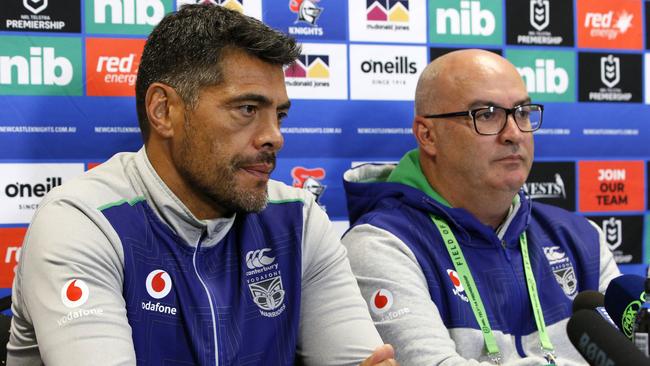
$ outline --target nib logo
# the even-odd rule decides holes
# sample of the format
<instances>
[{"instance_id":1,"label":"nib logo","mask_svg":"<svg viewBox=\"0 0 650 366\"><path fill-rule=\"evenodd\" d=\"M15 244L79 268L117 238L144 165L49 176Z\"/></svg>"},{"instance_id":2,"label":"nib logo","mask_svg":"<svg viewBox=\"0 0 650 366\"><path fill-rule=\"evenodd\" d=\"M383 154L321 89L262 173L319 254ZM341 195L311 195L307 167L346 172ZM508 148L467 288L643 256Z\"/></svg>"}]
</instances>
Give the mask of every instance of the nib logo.
<instances>
[{"instance_id":1,"label":"nib logo","mask_svg":"<svg viewBox=\"0 0 650 366\"><path fill-rule=\"evenodd\" d=\"M148 293L152 298L156 299L160 299L168 295L171 290L172 286L172 282L171 278L167 272L163 270L158 269L150 272L146 279L146 289Z\"/></svg>"},{"instance_id":2,"label":"nib logo","mask_svg":"<svg viewBox=\"0 0 650 366\"><path fill-rule=\"evenodd\" d=\"M305 55L303 54L298 57L294 63L293 63L285 69L285 77L298 78L315 78L326 79L330 77L329 66L329 55Z\"/></svg>"},{"instance_id":3,"label":"nib logo","mask_svg":"<svg viewBox=\"0 0 650 366\"><path fill-rule=\"evenodd\" d=\"M529 92L562 94L567 91L569 84L569 79L567 71L562 68L556 66L555 60L551 59L535 59L535 69L528 67L517 68L524 79Z\"/></svg>"},{"instance_id":4,"label":"nib logo","mask_svg":"<svg viewBox=\"0 0 650 366\"><path fill-rule=\"evenodd\" d=\"M549 0L530 0L530 23L532 27L539 31L543 30L549 25L550 19L550 4Z\"/></svg>"},{"instance_id":5,"label":"nib logo","mask_svg":"<svg viewBox=\"0 0 650 366\"><path fill-rule=\"evenodd\" d=\"M117 0L94 0L94 21L99 24L107 24L107 14L110 12L111 24L125 24L156 25L162 18L165 13L164 5L158 0L125 0L121 1Z\"/></svg>"},{"instance_id":6,"label":"nib logo","mask_svg":"<svg viewBox=\"0 0 650 366\"><path fill-rule=\"evenodd\" d=\"M82 95L81 76L81 44L79 39L46 37L16 37L10 36L4 37L0 36L0 86L0 95Z\"/></svg>"},{"instance_id":7,"label":"nib logo","mask_svg":"<svg viewBox=\"0 0 650 366\"><path fill-rule=\"evenodd\" d=\"M367 0L366 13L366 20L371 21L405 22L409 21L409 0Z\"/></svg>"},{"instance_id":8,"label":"nib logo","mask_svg":"<svg viewBox=\"0 0 650 366\"><path fill-rule=\"evenodd\" d=\"M376 315L382 314L388 311L392 307L393 303L393 297L392 293L388 290L384 289L379 289L372 294L370 301L370 307L373 313L378 314Z\"/></svg>"},{"instance_id":9,"label":"nib logo","mask_svg":"<svg viewBox=\"0 0 650 366\"><path fill-rule=\"evenodd\" d=\"M64 57L55 55L56 50L52 47L29 47L29 59L21 56L0 56L0 84L5 85L10 85L16 83L20 85L49 85L66 86L73 80L73 66L69 59ZM12 67L16 70L16 81L12 77Z\"/></svg>"},{"instance_id":10,"label":"nib logo","mask_svg":"<svg viewBox=\"0 0 650 366\"><path fill-rule=\"evenodd\" d=\"M443 35L448 33L448 28L450 34L457 35L489 36L494 33L496 26L496 20L494 14L490 11L486 9L481 9L481 1L460 1L460 9L450 8L444 9L440 8L436 10L436 32Z\"/></svg>"},{"instance_id":11,"label":"nib logo","mask_svg":"<svg viewBox=\"0 0 650 366\"><path fill-rule=\"evenodd\" d=\"M601 63L601 80L608 88L612 88L618 84L620 80L620 59L610 54L606 57L603 57L600 59Z\"/></svg>"},{"instance_id":12,"label":"nib logo","mask_svg":"<svg viewBox=\"0 0 650 366\"><path fill-rule=\"evenodd\" d=\"M77 279L73 279L66 282L61 291L61 299L64 305L69 308L74 308L78 307L82 305L88 300L89 294L89 289L85 282L81 280Z\"/></svg>"}]
</instances>

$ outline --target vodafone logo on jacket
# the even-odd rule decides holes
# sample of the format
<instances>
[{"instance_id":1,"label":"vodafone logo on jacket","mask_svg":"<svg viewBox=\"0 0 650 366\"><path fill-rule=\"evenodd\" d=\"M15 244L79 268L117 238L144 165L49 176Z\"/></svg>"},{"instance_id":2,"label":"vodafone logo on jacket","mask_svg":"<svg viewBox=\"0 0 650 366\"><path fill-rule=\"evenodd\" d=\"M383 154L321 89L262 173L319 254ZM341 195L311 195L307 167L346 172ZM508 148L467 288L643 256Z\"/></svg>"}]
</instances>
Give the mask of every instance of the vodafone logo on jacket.
<instances>
[{"instance_id":1,"label":"vodafone logo on jacket","mask_svg":"<svg viewBox=\"0 0 650 366\"><path fill-rule=\"evenodd\" d=\"M74 308L78 307L82 305L88 300L89 294L89 288L83 280L75 279L71 279L64 284L61 291L61 299L64 305L69 308Z\"/></svg>"},{"instance_id":2,"label":"vodafone logo on jacket","mask_svg":"<svg viewBox=\"0 0 650 366\"><path fill-rule=\"evenodd\" d=\"M453 287L453 292L456 296L460 297L462 301L468 302L468 299L463 286L460 280L460 278L458 274L455 270L449 269L447 269L447 273L451 281L454 288Z\"/></svg>"},{"instance_id":3,"label":"vodafone logo on jacket","mask_svg":"<svg viewBox=\"0 0 650 366\"><path fill-rule=\"evenodd\" d=\"M378 314L382 314L388 311L392 307L393 303L393 294L389 290L383 289L379 289L372 294L370 301L370 307L373 313Z\"/></svg>"},{"instance_id":4,"label":"vodafone logo on jacket","mask_svg":"<svg viewBox=\"0 0 650 366\"><path fill-rule=\"evenodd\" d=\"M159 299L163 298L168 295L171 290L172 286L172 282L171 278L168 273L164 270L158 269L150 272L146 279L146 289L148 293L151 297L155 299Z\"/></svg>"}]
</instances>

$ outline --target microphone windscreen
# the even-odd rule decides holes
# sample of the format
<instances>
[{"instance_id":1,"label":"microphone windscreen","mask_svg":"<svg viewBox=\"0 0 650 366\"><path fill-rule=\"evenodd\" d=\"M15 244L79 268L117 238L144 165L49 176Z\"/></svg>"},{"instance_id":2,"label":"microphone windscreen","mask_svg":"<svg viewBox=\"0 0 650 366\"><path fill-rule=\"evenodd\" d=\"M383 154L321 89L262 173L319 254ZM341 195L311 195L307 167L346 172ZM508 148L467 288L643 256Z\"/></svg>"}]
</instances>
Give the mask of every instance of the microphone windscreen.
<instances>
[{"instance_id":1,"label":"microphone windscreen","mask_svg":"<svg viewBox=\"0 0 650 366\"><path fill-rule=\"evenodd\" d=\"M596 310L596 308L604 306L605 296L601 293L597 291L591 290L579 292L573 301L572 308L573 313L583 309L588 310Z\"/></svg>"},{"instance_id":2,"label":"microphone windscreen","mask_svg":"<svg viewBox=\"0 0 650 366\"><path fill-rule=\"evenodd\" d=\"M577 350L591 366L602 365L613 366L650 365L650 358L646 357L636 346L610 325L599 315L594 311L582 309L576 312L569 320L567 324L567 333L570 340Z\"/></svg>"},{"instance_id":3,"label":"microphone windscreen","mask_svg":"<svg viewBox=\"0 0 650 366\"><path fill-rule=\"evenodd\" d=\"M605 308L617 326L630 341L632 339L636 315L638 311L643 303L644 286L645 278L637 275L622 275L612 280L607 289L605 295Z\"/></svg>"}]
</instances>

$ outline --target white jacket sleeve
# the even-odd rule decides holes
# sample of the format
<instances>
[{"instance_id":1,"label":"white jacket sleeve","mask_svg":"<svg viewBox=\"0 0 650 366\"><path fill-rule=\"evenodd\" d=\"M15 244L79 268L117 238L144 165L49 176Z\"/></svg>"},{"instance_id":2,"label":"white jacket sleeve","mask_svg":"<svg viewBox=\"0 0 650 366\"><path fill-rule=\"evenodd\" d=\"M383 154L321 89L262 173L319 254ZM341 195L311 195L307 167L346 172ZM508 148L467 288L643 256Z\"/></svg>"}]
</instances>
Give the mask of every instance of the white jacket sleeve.
<instances>
[{"instance_id":1,"label":"white jacket sleeve","mask_svg":"<svg viewBox=\"0 0 650 366\"><path fill-rule=\"evenodd\" d=\"M345 249L341 244L326 214L313 200L309 199L305 203L305 218L302 260L303 264L301 318L297 354L297 362L308 365L357 365L369 356L375 348L383 343L374 326L350 268Z\"/></svg>"},{"instance_id":2,"label":"white jacket sleeve","mask_svg":"<svg viewBox=\"0 0 650 366\"><path fill-rule=\"evenodd\" d=\"M102 365L136 365L136 360L122 292L123 276L122 248L116 234L98 210L86 207L72 200L60 198L53 202L43 202L38 210L25 238L14 283L12 309L14 314L8 348L8 365L39 365L43 363L49 366Z\"/></svg>"}]
</instances>

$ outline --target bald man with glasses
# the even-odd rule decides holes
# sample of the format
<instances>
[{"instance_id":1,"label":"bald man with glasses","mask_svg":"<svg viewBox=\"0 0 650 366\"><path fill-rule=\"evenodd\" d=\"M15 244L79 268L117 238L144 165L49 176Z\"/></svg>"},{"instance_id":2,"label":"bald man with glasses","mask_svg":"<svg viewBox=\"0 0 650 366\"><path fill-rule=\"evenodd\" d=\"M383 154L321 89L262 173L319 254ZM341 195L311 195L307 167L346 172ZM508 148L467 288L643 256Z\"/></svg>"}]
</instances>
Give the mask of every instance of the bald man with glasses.
<instances>
[{"instance_id":1,"label":"bald man with glasses","mask_svg":"<svg viewBox=\"0 0 650 366\"><path fill-rule=\"evenodd\" d=\"M620 274L598 228L582 217L555 207L531 201L521 189L531 169L534 152L533 133L542 126L544 107L532 101L516 68L501 56L483 50L462 50L446 54L433 61L423 72L416 88L413 130L418 145L417 149L407 152L397 165L365 165L346 171L344 178L352 227L343 238L355 274L381 337L395 346L397 359L403 365L576 365L585 363L566 337L566 323L571 314L572 300L578 292L586 290L604 291L610 280Z\"/></svg>"}]
</instances>

